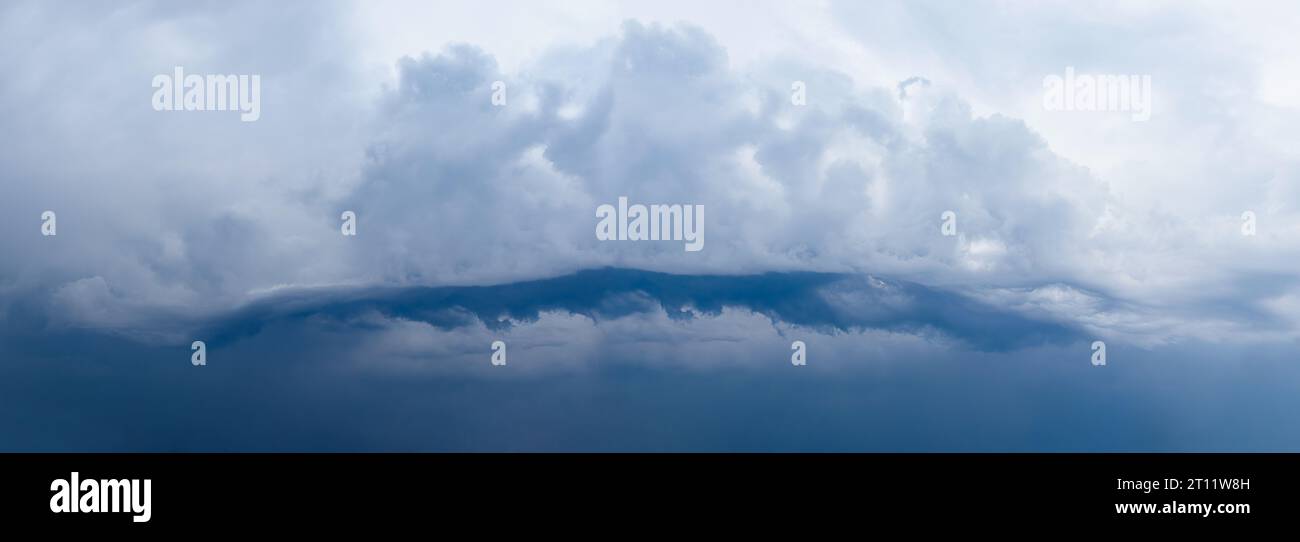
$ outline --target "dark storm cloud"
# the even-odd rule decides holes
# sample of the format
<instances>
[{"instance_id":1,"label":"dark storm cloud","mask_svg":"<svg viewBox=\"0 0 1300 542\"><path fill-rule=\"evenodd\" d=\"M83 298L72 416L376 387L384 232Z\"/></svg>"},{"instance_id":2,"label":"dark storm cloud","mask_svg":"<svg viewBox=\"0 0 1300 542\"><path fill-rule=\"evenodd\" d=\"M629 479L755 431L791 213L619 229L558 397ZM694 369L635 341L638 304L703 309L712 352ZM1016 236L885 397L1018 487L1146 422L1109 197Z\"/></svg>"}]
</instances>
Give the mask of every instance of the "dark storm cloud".
<instances>
[{"instance_id":1,"label":"dark storm cloud","mask_svg":"<svg viewBox=\"0 0 1300 542\"><path fill-rule=\"evenodd\" d=\"M607 320L647 311L661 311L675 320L719 315L724 308L738 308L761 314L778 323L807 327L828 333L876 329L910 333L936 332L982 350L1002 351L1050 342L1057 343L1080 339L1079 331L1061 323L1034 320L954 293L903 281L824 273L770 273L746 276L690 276L621 269L589 270L562 277L492 286L310 290L279 293L202 325L195 335L225 342L252 335L272 324L325 318L343 322L359 322L362 315L376 313L386 317L423 322L440 329L453 329L479 322L491 329L507 328L517 322L535 322L544 311L578 314L596 320Z\"/></svg>"}]
</instances>

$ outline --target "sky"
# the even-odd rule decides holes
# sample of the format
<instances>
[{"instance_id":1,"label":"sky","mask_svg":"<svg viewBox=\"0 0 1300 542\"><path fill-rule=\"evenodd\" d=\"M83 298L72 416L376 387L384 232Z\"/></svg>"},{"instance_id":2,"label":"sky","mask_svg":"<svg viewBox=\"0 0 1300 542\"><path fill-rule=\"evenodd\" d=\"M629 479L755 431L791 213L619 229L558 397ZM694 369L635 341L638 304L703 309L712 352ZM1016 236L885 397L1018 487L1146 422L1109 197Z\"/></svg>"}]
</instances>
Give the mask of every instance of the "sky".
<instances>
[{"instance_id":1,"label":"sky","mask_svg":"<svg viewBox=\"0 0 1300 542\"><path fill-rule=\"evenodd\" d=\"M0 451L1296 451L1300 431L1290 415L1300 403L1300 160L1300 69L1291 38L1300 9L1282 2L495 2L489 11L476 2L17 2L0 5L0 142ZM260 113L251 122L235 111L158 111L153 80L179 67L189 74L257 76ZM597 209L619 202L701 207L702 251L685 250L683 241L601 240ZM1072 111L1051 104L1048 82L1080 76L1146 80L1132 106ZM204 343L206 365L193 365L194 342ZM792 363L796 340L806 347L805 365Z\"/></svg>"}]
</instances>

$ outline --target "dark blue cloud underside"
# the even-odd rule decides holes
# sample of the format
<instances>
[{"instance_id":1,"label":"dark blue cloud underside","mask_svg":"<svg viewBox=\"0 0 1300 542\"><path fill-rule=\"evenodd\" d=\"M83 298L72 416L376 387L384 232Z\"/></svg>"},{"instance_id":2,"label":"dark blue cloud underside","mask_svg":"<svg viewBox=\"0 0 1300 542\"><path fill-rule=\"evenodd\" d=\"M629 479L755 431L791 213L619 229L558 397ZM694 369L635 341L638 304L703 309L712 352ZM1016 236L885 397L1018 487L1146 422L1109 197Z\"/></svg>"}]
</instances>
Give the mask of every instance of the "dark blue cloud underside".
<instances>
[{"instance_id":1,"label":"dark blue cloud underside","mask_svg":"<svg viewBox=\"0 0 1300 542\"><path fill-rule=\"evenodd\" d=\"M983 350L1003 350L1044 343L1078 340L1078 331L1059 323L1038 321L950 292L903 281L885 281L852 275L800 272L736 276L692 276L609 268L583 271L562 277L492 286L379 288L323 291L317 290L294 291L260 301L211 323L201 335L223 343L255 334L270 322L324 318L358 324L358 316L374 312L390 317L424 322L441 329L452 330L479 321L491 329L504 329L513 321L534 322L543 312L552 311L583 315L598 321L659 309L674 319L693 319L696 313L716 316L725 308L747 309L771 318L775 322L814 328L827 333L878 329L917 333L937 332ZM832 300L841 297L854 299L851 303L837 303Z\"/></svg>"}]
</instances>

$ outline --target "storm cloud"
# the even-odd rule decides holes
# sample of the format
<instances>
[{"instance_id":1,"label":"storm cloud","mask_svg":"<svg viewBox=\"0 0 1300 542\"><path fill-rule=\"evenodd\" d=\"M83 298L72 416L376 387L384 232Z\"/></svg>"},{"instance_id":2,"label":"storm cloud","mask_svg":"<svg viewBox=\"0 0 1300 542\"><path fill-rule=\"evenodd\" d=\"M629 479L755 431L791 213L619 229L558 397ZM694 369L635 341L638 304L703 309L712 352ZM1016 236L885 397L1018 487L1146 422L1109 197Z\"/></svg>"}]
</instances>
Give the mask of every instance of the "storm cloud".
<instances>
[{"instance_id":1,"label":"storm cloud","mask_svg":"<svg viewBox=\"0 0 1300 542\"><path fill-rule=\"evenodd\" d=\"M916 2L740 3L503 3L487 18L474 3L230 2L185 5L18 2L0 6L0 126L0 312L8 449L78 449L92 442L68 436L99 423L96 449L646 449L831 449L1218 449L1295 447L1297 431L1232 425L1175 393L1200 392L1243 418L1293 403L1283 394L1300 329L1300 221L1290 29L1269 17L1208 6L1104 4L1116 18L1081 17L1066 5L1043 8ZM1152 119L1043 110L1042 80L1066 69L1152 76ZM160 112L150 108L151 79L180 65L189 73L258 74L262 116L254 123L220 112ZM623 197L639 203L703 205L707 248L683 252L680 242L612 242L596 239L594 209ZM240 385L222 412L268 412L245 431L201 405ZM665 422L709 403L721 396L718 416L674 432ZM810 344L809 375L783 381L794 339ZM408 402L419 412L462 411L444 423L392 421ZM511 345L510 374L488 367L484 349L499 338ZM492 428L529 415L546 422L512 440ZM1113 362L1096 371L1087 361L1092 340L1107 340ZM188 344L208 341L212 365L190 368ZM608 411L563 425L582 397ZM102 402L140 422L111 423L91 412ZM780 408L827 420L806 432ZM40 235L43 212L57 212L58 235ZM512 403L524 381L554 387ZM882 432L879 441L845 433L860 422ZM340 235L340 216L355 212L357 236ZM786 421L760 432L755 411ZM493 398L487 413L463 414L478 398ZM1241 216L1257 216L1254 235L1243 235ZM610 429L642 419L645 432ZM14 413L47 411L55 423ZM764 403L761 389L792 403ZM1134 414L1111 435L1105 424ZM201 382L190 369L221 375Z\"/></svg>"}]
</instances>

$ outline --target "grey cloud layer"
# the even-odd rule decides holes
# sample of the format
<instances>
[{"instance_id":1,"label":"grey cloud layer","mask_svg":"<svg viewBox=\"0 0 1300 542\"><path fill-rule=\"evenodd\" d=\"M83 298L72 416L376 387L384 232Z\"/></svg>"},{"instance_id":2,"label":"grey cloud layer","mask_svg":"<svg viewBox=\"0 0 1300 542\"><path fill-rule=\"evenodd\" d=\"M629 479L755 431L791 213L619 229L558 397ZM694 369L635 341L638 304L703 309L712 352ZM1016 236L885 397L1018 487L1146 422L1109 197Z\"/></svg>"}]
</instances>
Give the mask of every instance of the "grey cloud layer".
<instances>
[{"instance_id":1,"label":"grey cloud layer","mask_svg":"<svg viewBox=\"0 0 1300 542\"><path fill-rule=\"evenodd\" d=\"M4 102L24 105L7 123L24 135L1 150L4 228L31 233L40 210L59 210L61 232L56 240L9 234L0 241L9 257L0 266L0 298L39 297L62 324L140 331L160 314L221 315L284 286L491 284L553 276L608 265L684 273L754 273L772 270L873 273L968 289L1009 304L1027 290L1037 310L1116 337L1169 336L1190 326L1221 338L1240 329L1203 309L1212 306L1262 322L1275 338L1291 335L1300 313L1290 278L1273 267L1215 272L1213 263L1240 261L1241 250L1221 247L1201 253L1183 226L1127 206L1094 174L1055 155L1044 139L1015 117L974 115L958 89L924 73L932 84L862 86L852 75L810 59L737 67L707 29L630 21L593 45L553 49L516 72L502 73L490 53L470 44L399 60L396 79L385 85L358 66L349 49L345 6L304 4L199 8L104 7L84 20L61 21L47 40L36 29L55 26L46 7L20 2L3 10L6 49L27 45L32 55L0 59L7 72L24 74L2 90ZM160 114L147 109L150 77L177 64L190 70L263 74L263 120L246 124L214 114ZM687 254L676 243L602 243L595 240L593 210L621 195L641 203L693 203L707 207L707 249ZM1131 297L1127 312L1098 314L1057 291L1097 292L1101 299ZM359 237L338 236L338 214L345 209L359 212ZM792 80L808 82L808 106L794 107L788 98ZM959 237L939 236L939 214L957 212ZM510 105L492 107L491 83L506 81ZM1178 261L1176 274L1158 262ZM1250 287L1263 276L1269 287Z\"/></svg>"},{"instance_id":2,"label":"grey cloud layer","mask_svg":"<svg viewBox=\"0 0 1300 542\"><path fill-rule=\"evenodd\" d=\"M1013 119L977 119L953 96L915 97L920 124L904 123L900 105L885 88L856 92L833 74L802 68L782 79L731 71L724 51L702 31L627 23L618 38L577 54L586 71L553 76L546 62L514 80L498 73L490 57L469 46L402 62L398 87L386 96L383 109L384 138L371 149L365 180L355 195L383 242L369 245L377 256L391 255L386 272L393 277L421 276L443 281L480 277L511 278L605 263L672 270L879 269L939 274L990 271L1026 278L1070 273L1062 261L1076 259L1070 249L1093 227L1105 204L1105 189L1082 170L1054 158L1040 139ZM638 202L699 203L709 208L708 247L703 254L678 254L680 246L596 243L590 209L625 195ZM938 236L938 217L944 210L956 210L968 235L956 240ZM510 108L492 108L485 91L497 78L506 79L515 93ZM788 87L795 78L810 80L812 99L805 109L790 104Z\"/></svg>"}]
</instances>

